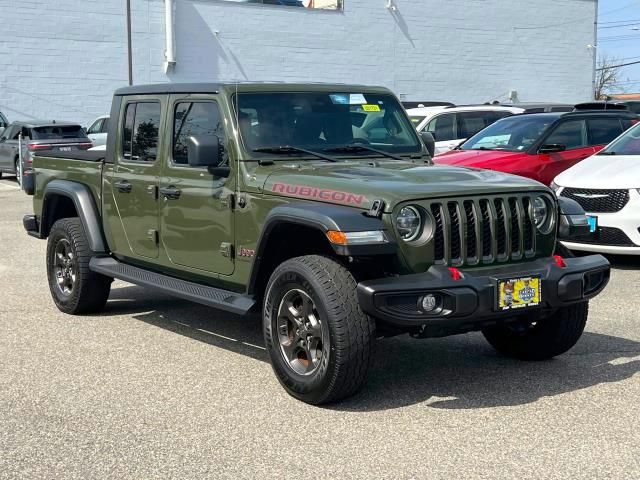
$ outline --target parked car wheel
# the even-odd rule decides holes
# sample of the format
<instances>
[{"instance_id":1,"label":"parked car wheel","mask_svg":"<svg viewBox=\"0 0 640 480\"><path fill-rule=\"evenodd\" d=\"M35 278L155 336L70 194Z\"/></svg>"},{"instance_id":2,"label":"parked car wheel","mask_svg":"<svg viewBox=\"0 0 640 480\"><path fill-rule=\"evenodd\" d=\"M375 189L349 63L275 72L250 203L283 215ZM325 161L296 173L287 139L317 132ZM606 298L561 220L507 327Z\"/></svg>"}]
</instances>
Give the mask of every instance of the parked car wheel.
<instances>
[{"instance_id":1,"label":"parked car wheel","mask_svg":"<svg viewBox=\"0 0 640 480\"><path fill-rule=\"evenodd\" d=\"M103 275L92 272L89 268L89 262L93 254L90 249L80 218L65 218L55 222L50 231L47 247L47 272L50 291L57 308L67 314L80 314L97 312L103 309L109 296L112 279Z\"/></svg>"},{"instance_id":2,"label":"parked car wheel","mask_svg":"<svg viewBox=\"0 0 640 480\"><path fill-rule=\"evenodd\" d=\"M588 302L583 302L558 309L556 313L542 320L526 325L500 325L483 330L483 334L489 343L498 351L507 356L523 360L546 360L566 352L576 344L584 330L588 315Z\"/></svg>"},{"instance_id":3,"label":"parked car wheel","mask_svg":"<svg viewBox=\"0 0 640 480\"><path fill-rule=\"evenodd\" d=\"M357 392L365 382L375 338L375 322L360 309L356 296L356 282L348 270L330 258L315 255L295 258L282 263L272 274L267 287L263 313L264 335L272 366L278 379L289 394L310 404L321 404L340 400Z\"/></svg>"},{"instance_id":4,"label":"parked car wheel","mask_svg":"<svg viewBox=\"0 0 640 480\"><path fill-rule=\"evenodd\" d=\"M16 180L19 186L21 185L22 181L19 168L19 159L15 159L14 165Z\"/></svg>"}]
</instances>

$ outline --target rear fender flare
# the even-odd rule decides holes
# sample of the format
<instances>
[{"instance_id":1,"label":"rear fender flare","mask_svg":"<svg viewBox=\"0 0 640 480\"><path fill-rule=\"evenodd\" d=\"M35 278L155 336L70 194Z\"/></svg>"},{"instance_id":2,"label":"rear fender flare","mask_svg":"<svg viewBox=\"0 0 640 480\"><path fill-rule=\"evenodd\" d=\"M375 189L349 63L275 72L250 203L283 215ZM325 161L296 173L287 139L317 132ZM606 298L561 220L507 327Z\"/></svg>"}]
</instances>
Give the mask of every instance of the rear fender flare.
<instances>
[{"instance_id":1,"label":"rear fender flare","mask_svg":"<svg viewBox=\"0 0 640 480\"><path fill-rule=\"evenodd\" d=\"M50 211L52 200L55 196L61 196L69 198L73 202L76 211L82 223L89 242L89 246L92 251L96 253L106 253L106 244L101 226L101 222L97 207L91 191L87 186L80 183L66 180L53 180L46 185L43 195L43 205L41 223L41 238L47 238L52 223L48 219L54 217L54 212Z\"/></svg>"}]
</instances>

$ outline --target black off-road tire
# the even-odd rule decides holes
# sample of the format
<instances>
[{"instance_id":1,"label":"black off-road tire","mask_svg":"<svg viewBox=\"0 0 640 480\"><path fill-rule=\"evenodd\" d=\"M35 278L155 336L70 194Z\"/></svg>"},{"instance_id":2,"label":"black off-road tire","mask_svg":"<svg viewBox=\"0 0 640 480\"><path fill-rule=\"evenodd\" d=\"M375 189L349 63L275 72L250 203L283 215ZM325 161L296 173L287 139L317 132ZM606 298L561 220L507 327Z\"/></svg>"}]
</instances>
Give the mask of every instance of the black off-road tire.
<instances>
[{"instance_id":1,"label":"black off-road tire","mask_svg":"<svg viewBox=\"0 0 640 480\"><path fill-rule=\"evenodd\" d=\"M375 321L360 309L356 295L356 281L350 272L339 263L327 257L312 255L290 259L278 266L272 274L267 286L263 311L263 326L266 345L274 372L280 382L289 394L309 404L320 404L334 402L355 394L365 383L373 352L375 336ZM316 370L305 376L295 371L281 349L281 338L278 333L278 312L285 296L295 290L302 291L311 298L319 316L323 331L327 330L329 345L323 345L323 353Z\"/></svg>"},{"instance_id":2,"label":"black off-road tire","mask_svg":"<svg viewBox=\"0 0 640 480\"><path fill-rule=\"evenodd\" d=\"M46 256L47 262L47 272L50 291L55 304L60 311L69 314L83 314L99 312L103 309L109 296L112 279L103 275L93 272L89 268L89 262L94 254L90 249L83 226L78 217L61 219L55 222L51 229L48 239ZM75 279L69 292L65 293L58 285L58 277L55 264L56 258L56 249L61 242L68 247L73 256L70 266L70 271L75 272Z\"/></svg>"},{"instance_id":3,"label":"black off-road tire","mask_svg":"<svg viewBox=\"0 0 640 480\"><path fill-rule=\"evenodd\" d=\"M20 175L19 164L19 159L15 159L14 165L16 181L19 187L22 183L22 179Z\"/></svg>"},{"instance_id":4,"label":"black off-road tire","mask_svg":"<svg viewBox=\"0 0 640 480\"><path fill-rule=\"evenodd\" d=\"M538 322L525 331L520 331L506 325L496 326L483 330L483 334L489 343L499 352L507 356L523 360L531 360L535 361L546 360L566 352L576 344L584 330L588 315L588 302L583 302L569 306L561 308L553 315Z\"/></svg>"}]
</instances>

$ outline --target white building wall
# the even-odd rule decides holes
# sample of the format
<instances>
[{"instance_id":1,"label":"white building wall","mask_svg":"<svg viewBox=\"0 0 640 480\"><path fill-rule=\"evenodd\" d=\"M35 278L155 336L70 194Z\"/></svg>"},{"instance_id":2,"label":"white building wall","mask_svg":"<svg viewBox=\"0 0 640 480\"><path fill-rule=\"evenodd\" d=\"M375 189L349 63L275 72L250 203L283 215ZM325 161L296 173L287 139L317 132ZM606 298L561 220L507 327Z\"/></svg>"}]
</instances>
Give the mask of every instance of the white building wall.
<instances>
[{"instance_id":1,"label":"white building wall","mask_svg":"<svg viewBox=\"0 0 640 480\"><path fill-rule=\"evenodd\" d=\"M510 90L516 90L520 101L579 102L590 98L592 77L592 53L586 46L595 43L592 30L597 0L510 0L394 0L395 9L386 9L387 0L345 0L344 12L237 3L214 0L175 0L176 68L164 74L164 0L132 0L133 12L134 82L261 80L361 83L386 85L407 100L444 100L460 103L506 100ZM86 122L108 110L112 90L127 83L125 0L25 0L17 4L9 0L0 0L0 108L10 119L51 118Z\"/></svg>"}]
</instances>

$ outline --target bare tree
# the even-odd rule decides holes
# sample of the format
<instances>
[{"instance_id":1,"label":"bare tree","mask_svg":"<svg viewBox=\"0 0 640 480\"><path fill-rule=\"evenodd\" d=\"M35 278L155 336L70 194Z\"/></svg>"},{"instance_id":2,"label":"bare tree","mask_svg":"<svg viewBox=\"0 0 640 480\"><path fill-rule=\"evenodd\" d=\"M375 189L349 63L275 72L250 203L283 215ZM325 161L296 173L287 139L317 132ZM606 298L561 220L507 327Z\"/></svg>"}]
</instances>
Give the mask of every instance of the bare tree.
<instances>
[{"instance_id":1,"label":"bare tree","mask_svg":"<svg viewBox=\"0 0 640 480\"><path fill-rule=\"evenodd\" d=\"M605 95L612 92L612 90L618 90L621 88L618 86L622 69L623 68L619 66L620 60L604 54L599 57L597 64L595 84L595 99L603 99Z\"/></svg>"}]
</instances>

